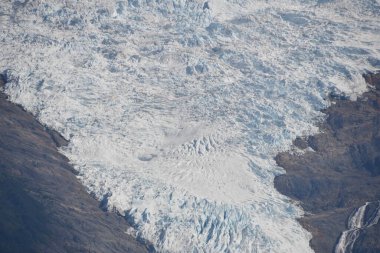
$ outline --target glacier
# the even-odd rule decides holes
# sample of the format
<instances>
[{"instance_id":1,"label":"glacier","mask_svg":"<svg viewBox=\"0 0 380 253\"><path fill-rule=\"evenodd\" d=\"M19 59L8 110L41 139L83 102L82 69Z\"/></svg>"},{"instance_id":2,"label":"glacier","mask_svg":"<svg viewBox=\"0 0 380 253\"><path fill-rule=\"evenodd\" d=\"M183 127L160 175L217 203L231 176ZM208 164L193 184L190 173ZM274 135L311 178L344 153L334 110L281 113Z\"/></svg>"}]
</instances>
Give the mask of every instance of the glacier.
<instances>
[{"instance_id":1,"label":"glacier","mask_svg":"<svg viewBox=\"0 0 380 253\"><path fill-rule=\"evenodd\" d=\"M126 232L150 241L159 252L285 252L302 253L313 252L309 245L311 235L295 220L304 213L298 203L278 193L273 184L274 177L285 172L272 160L276 153L290 149L293 138L318 133L317 123L325 117L321 110L329 105L328 95L338 94L354 100L367 89L361 73L380 67L380 0L209 0L93 0L12 0L0 2L0 71L5 71L8 81L5 91L11 100L34 114L40 122L58 131L70 141L70 145L61 149L78 171L81 182L111 211L117 211L126 218L133 228Z\"/></svg>"}]
</instances>

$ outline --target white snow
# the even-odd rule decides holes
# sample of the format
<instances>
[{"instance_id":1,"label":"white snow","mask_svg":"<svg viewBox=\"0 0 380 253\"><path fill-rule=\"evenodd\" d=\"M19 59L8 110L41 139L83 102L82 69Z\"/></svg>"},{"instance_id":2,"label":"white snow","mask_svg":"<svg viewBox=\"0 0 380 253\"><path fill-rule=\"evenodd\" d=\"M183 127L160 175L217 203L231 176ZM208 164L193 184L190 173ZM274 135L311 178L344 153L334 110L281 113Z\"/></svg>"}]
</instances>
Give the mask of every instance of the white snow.
<instances>
[{"instance_id":1,"label":"white snow","mask_svg":"<svg viewBox=\"0 0 380 253\"><path fill-rule=\"evenodd\" d=\"M273 158L279 151L287 150L295 136L317 133L316 122L324 116L318 111L328 105L327 96L330 92L342 93L354 99L367 88L360 74L365 70L373 70L380 57L379 3L368 0L338 0L334 1L290 0L273 1L221 0L208 1L210 9L203 9L204 1L180 0L165 1L133 0L126 1L106 0L89 1L32 0L24 2L8 1L0 3L0 69L16 77L6 88L11 100L22 105L38 117L40 121L57 130L70 140L70 145L62 150L80 173L79 179L99 198L109 196L109 209L115 208L133 224L137 236L150 240L160 252L312 252L309 246L310 235L295 220L304 213L295 203L274 190L273 177L285 171L275 165Z\"/></svg>"}]
</instances>

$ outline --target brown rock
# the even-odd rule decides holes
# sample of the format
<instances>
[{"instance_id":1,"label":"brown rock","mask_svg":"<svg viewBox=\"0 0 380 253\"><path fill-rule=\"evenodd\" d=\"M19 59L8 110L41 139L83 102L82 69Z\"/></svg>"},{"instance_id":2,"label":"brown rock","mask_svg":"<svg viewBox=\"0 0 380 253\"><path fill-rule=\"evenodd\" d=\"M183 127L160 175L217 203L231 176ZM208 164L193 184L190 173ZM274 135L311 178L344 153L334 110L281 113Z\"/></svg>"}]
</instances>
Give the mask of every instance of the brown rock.
<instances>
[{"instance_id":1,"label":"brown rock","mask_svg":"<svg viewBox=\"0 0 380 253\"><path fill-rule=\"evenodd\" d=\"M288 172L275 178L275 186L282 193L301 202L304 209L308 214L300 220L301 224L314 235L310 243L312 248L318 253L324 253L333 252L340 235L346 229L348 216L357 208L361 206L367 201L380 200L380 110L378 102L380 98L380 73L363 75L365 79L373 88L356 101L352 101L345 99L339 99L329 108L324 111L327 115L327 120L320 125L321 133L307 138L307 143L315 152L307 151L302 155L295 155L288 152L279 154L276 158L278 164ZM380 252L379 230L380 223L363 232L355 246L355 252ZM299 139L293 144L300 146Z\"/></svg>"}]
</instances>

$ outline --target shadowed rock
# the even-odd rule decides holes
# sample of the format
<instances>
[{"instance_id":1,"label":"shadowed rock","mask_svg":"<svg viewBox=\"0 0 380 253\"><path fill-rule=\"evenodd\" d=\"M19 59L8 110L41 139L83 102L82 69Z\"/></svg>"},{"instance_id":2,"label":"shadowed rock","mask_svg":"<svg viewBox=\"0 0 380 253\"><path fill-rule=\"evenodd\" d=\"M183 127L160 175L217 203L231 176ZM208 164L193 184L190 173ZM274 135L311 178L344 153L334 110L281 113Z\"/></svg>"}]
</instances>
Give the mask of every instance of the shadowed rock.
<instances>
[{"instance_id":1,"label":"shadowed rock","mask_svg":"<svg viewBox=\"0 0 380 253\"><path fill-rule=\"evenodd\" d=\"M99 203L89 195L73 174L74 170L69 163L68 159L57 151L57 146L67 145L67 141L55 131L47 129L34 119L32 115L26 112L22 108L7 101L4 94L0 93L0 212L0 253L39 252L53 253L66 252L148 252L147 248L124 232L129 228L124 219L116 214L103 212L99 207ZM5 84L6 76L0 75L0 87Z\"/></svg>"}]
</instances>

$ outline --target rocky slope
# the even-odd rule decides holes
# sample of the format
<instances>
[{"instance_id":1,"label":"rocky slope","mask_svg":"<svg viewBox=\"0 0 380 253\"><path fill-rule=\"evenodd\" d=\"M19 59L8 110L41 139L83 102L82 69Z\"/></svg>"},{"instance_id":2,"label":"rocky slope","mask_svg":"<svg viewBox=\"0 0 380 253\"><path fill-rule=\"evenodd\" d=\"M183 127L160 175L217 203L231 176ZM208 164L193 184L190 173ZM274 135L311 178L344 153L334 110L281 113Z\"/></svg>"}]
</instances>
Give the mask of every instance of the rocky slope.
<instances>
[{"instance_id":1,"label":"rocky slope","mask_svg":"<svg viewBox=\"0 0 380 253\"><path fill-rule=\"evenodd\" d=\"M313 234L313 238L310 243L315 252L320 253L334 252L337 243L342 232L347 229L347 222L350 215L367 202L375 202L380 199L380 73L363 75L369 86L369 91L365 93L356 101L351 101L343 97L332 96L334 104L323 112L327 115L326 121L320 125L321 133L317 135L303 138L297 138L294 143L294 150L279 154L276 158L277 163L288 172L284 175L277 176L275 180L275 186L282 193L296 200L301 201L301 205L307 213L305 217L300 220L303 226ZM380 252L380 224L376 224L368 228L360 229L360 235L353 247L352 252L368 253ZM303 149L303 152L296 152Z\"/></svg>"},{"instance_id":2,"label":"rocky slope","mask_svg":"<svg viewBox=\"0 0 380 253\"><path fill-rule=\"evenodd\" d=\"M75 177L75 172L66 158L58 152L57 145L63 145L67 142L57 133L46 128L36 121L31 114L25 112L22 108L7 101L4 94L0 93L0 212L0 252L6 253L31 252L148 252L147 248L125 233L128 228L125 220L114 213L105 213L99 207L99 203L89 195ZM4 76L0 76L0 86L4 86Z\"/></svg>"}]
</instances>

